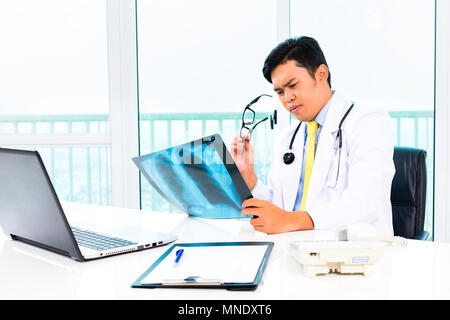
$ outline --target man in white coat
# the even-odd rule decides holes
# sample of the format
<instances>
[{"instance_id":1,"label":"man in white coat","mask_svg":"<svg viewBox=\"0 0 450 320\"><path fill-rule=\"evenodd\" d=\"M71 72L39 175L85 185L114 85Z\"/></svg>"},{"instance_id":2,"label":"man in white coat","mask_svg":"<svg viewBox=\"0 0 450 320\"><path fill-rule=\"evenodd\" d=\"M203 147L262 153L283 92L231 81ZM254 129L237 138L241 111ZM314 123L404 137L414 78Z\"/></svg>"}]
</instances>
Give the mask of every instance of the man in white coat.
<instances>
[{"instance_id":1,"label":"man in white coat","mask_svg":"<svg viewBox=\"0 0 450 320\"><path fill-rule=\"evenodd\" d=\"M263 70L264 77L273 84L273 88L286 110L299 120L281 134L277 151L268 179L268 185L264 185L255 175L253 162L254 152L249 140L235 137L231 146L231 154L254 197L243 202L242 215L255 215L250 221L255 230L270 233L279 233L307 229L337 230L349 224L360 223L370 223L380 236L392 236L393 232L390 196L391 185L395 170L393 159L393 138L389 115L384 110L351 102L332 90L329 69L322 51L316 40L308 37L300 37L286 40L273 49L266 59Z\"/></svg>"}]
</instances>

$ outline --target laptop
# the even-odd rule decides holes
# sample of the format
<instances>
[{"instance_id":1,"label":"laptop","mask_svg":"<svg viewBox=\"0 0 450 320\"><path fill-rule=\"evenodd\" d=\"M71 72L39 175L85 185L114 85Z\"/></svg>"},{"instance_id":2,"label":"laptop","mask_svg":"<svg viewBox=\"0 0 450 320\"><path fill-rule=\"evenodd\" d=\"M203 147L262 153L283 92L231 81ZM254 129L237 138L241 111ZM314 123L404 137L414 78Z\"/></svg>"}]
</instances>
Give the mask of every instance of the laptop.
<instances>
[{"instance_id":1,"label":"laptop","mask_svg":"<svg viewBox=\"0 0 450 320\"><path fill-rule=\"evenodd\" d=\"M38 151L34 151L0 148L0 224L5 234L13 239L17 240L68 256L78 261L84 261L161 246L177 240L177 236L169 234L145 230L134 232L127 237L105 234L75 226L69 224L57 195Z\"/></svg>"},{"instance_id":2,"label":"laptop","mask_svg":"<svg viewBox=\"0 0 450 320\"><path fill-rule=\"evenodd\" d=\"M219 134L215 134L203 138L141 156L132 159L141 172L154 189L158 191L162 197L178 209L198 218L216 218L220 219L245 218L241 213L243 201L253 197L251 193Z\"/></svg>"}]
</instances>

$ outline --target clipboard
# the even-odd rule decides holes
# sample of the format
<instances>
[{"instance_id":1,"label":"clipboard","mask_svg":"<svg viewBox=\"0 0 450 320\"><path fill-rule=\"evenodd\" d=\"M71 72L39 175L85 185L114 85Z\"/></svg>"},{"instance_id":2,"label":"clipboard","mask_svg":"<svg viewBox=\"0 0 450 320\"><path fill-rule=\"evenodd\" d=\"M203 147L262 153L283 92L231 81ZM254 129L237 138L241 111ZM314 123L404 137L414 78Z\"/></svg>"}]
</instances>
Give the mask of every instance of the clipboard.
<instances>
[{"instance_id":1,"label":"clipboard","mask_svg":"<svg viewBox=\"0 0 450 320\"><path fill-rule=\"evenodd\" d=\"M255 290L260 282L270 254L274 244L273 242L212 242L210 243L182 243L174 244L153 263L130 287L135 288L220 288L230 290Z\"/></svg>"}]
</instances>

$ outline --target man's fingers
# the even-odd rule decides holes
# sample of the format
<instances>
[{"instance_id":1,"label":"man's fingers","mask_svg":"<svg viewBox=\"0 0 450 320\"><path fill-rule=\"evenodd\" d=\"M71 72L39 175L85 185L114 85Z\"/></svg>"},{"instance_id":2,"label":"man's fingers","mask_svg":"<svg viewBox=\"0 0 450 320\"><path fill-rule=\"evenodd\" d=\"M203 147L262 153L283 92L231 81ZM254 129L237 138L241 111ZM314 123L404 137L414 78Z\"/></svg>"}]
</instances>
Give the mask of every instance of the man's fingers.
<instances>
[{"instance_id":1,"label":"man's fingers","mask_svg":"<svg viewBox=\"0 0 450 320\"><path fill-rule=\"evenodd\" d=\"M249 198L251 199L246 199L242 204L242 205L244 208L253 207L263 207L267 202L267 201L256 198Z\"/></svg>"},{"instance_id":2,"label":"man's fingers","mask_svg":"<svg viewBox=\"0 0 450 320\"><path fill-rule=\"evenodd\" d=\"M259 228L264 226L263 222L261 218L257 217L258 218L253 218L250 220L250 224L255 228Z\"/></svg>"},{"instance_id":3,"label":"man's fingers","mask_svg":"<svg viewBox=\"0 0 450 320\"><path fill-rule=\"evenodd\" d=\"M254 229L256 231L263 232L269 234L266 229L265 226L255 226Z\"/></svg>"},{"instance_id":4,"label":"man's fingers","mask_svg":"<svg viewBox=\"0 0 450 320\"><path fill-rule=\"evenodd\" d=\"M237 137L235 137L232 142L231 144L231 148L234 149L236 149L238 145Z\"/></svg>"},{"instance_id":5,"label":"man's fingers","mask_svg":"<svg viewBox=\"0 0 450 320\"><path fill-rule=\"evenodd\" d=\"M231 144L231 153L236 156L237 156L238 159L237 159L240 164L244 164L248 162L248 156L249 158L248 152L249 148L248 146L248 142L244 143L243 139L237 136L235 136Z\"/></svg>"},{"instance_id":6,"label":"man's fingers","mask_svg":"<svg viewBox=\"0 0 450 320\"><path fill-rule=\"evenodd\" d=\"M245 216L246 215L260 216L262 212L260 208L254 207L246 207L248 208L244 208L241 210L241 214Z\"/></svg>"},{"instance_id":7,"label":"man's fingers","mask_svg":"<svg viewBox=\"0 0 450 320\"><path fill-rule=\"evenodd\" d=\"M245 143L241 140L243 139L239 139L239 140L236 145L237 145L237 149L239 153L244 154L246 150L245 145Z\"/></svg>"}]
</instances>

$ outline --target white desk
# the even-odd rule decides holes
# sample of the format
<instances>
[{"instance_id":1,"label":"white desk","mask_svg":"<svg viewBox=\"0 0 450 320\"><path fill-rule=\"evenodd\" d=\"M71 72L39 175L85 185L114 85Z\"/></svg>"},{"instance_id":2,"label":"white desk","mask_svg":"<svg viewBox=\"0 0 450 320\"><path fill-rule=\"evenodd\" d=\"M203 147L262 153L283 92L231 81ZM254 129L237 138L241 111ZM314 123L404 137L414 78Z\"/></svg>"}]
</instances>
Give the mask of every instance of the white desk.
<instances>
[{"instance_id":1,"label":"white desk","mask_svg":"<svg viewBox=\"0 0 450 320\"><path fill-rule=\"evenodd\" d=\"M275 244L260 285L256 290L239 292L216 289L136 289L129 286L171 245L82 263L60 255L16 241L11 241L1 233L0 238L0 299L168 299L219 300L300 299L450 299L450 244L429 242L412 241L405 247L395 246L387 248L381 261L376 265L374 274L370 276L330 274L313 278L305 277L301 266L286 250L288 244L293 240L329 237L330 233L311 231L294 232L276 235L267 235L254 231L247 221L227 220L200 220L180 214L171 214L106 207L65 203L64 207L70 222L91 220L83 226L95 225L107 233L118 224L126 227L141 226L150 229L177 234L180 242L239 241L273 241Z\"/></svg>"}]
</instances>

